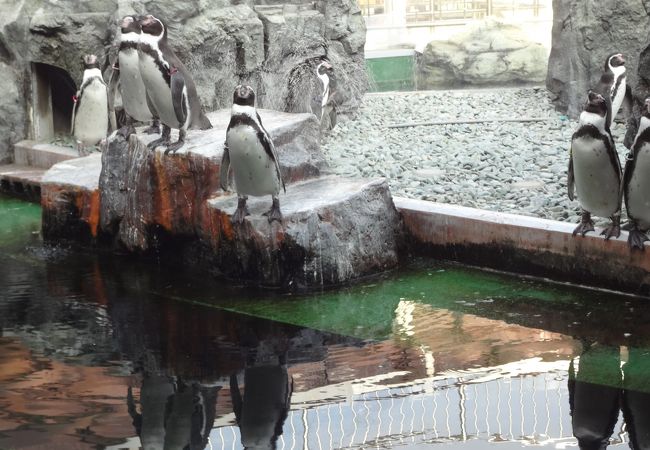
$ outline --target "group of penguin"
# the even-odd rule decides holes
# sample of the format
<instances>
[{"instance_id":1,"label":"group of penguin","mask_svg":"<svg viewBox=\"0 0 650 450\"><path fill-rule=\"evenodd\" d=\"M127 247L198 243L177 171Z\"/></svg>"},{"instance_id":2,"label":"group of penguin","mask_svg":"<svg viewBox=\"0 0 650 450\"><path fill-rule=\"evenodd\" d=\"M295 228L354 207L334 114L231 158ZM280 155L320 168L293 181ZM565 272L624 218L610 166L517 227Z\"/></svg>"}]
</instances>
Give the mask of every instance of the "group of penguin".
<instances>
[{"instance_id":1,"label":"group of penguin","mask_svg":"<svg viewBox=\"0 0 650 450\"><path fill-rule=\"evenodd\" d=\"M646 233L650 227L650 96L645 100L638 126L638 130L622 171L611 130L612 123L621 106L625 105L629 114L631 110L632 94L625 76L625 58L621 53L615 53L607 57L602 75L596 88L590 91L579 120L579 127L572 136L568 172L568 195L572 201L576 192L582 210L581 221L572 233L575 237L579 232L582 236L595 229L591 214L612 219L610 224L601 233L607 239L620 236L621 205L624 200L629 221L629 231L628 242L629 248L644 250L644 242L648 240Z\"/></svg>"},{"instance_id":2,"label":"group of penguin","mask_svg":"<svg viewBox=\"0 0 650 450\"><path fill-rule=\"evenodd\" d=\"M105 138L110 122L113 128L117 128L115 116L111 117L115 92L119 88L126 117L126 125L117 131L125 137L135 132L134 121L151 123L144 133L162 135L147 146L153 149L161 145L165 147L164 154L173 153L183 146L187 129L210 129L212 125L204 113L191 75L168 44L167 28L163 21L153 15L137 16L130 15L123 18L120 25L121 32L118 38L118 51L108 88L104 80L95 55L84 56L85 69L80 89L74 99L72 134L76 140L80 155L85 155L85 147L95 145ZM234 91L230 122L227 129L220 175L220 184L224 191L228 190L231 169L238 198L238 206L232 217L233 222L242 223L249 212L246 205L248 196L272 195L272 207L266 214L269 222L282 220L278 195L281 188L285 189L277 154L272 140L255 108L255 92L250 86L238 85ZM321 58L314 72L323 85L320 115L331 98L333 68L326 58ZM171 128L180 130L178 140L171 143Z\"/></svg>"}]
</instances>

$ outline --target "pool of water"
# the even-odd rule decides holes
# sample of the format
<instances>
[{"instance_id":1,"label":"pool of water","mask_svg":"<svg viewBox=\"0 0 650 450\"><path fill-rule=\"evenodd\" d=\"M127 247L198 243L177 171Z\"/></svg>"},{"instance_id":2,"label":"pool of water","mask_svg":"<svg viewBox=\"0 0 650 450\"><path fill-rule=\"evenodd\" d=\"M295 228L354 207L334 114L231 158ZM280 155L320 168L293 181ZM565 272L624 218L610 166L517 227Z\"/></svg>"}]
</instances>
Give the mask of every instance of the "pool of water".
<instances>
[{"instance_id":1,"label":"pool of water","mask_svg":"<svg viewBox=\"0 0 650 450\"><path fill-rule=\"evenodd\" d=\"M0 197L0 449L244 449L342 449L395 448L399 449L521 447L565 448L578 446L576 436L612 441L611 446L644 448L650 441L650 311L645 299L520 278L434 261L414 261L410 267L338 290L299 295L248 289L166 265L164 261L148 261L41 243L39 206Z\"/></svg>"}]
</instances>

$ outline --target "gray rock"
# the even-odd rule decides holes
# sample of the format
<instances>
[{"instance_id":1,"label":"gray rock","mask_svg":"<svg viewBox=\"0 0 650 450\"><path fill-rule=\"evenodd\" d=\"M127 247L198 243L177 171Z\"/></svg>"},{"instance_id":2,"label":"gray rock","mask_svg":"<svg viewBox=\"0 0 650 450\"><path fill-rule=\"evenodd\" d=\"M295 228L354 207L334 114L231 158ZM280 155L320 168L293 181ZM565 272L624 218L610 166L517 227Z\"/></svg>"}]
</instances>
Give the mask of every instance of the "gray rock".
<instances>
[{"instance_id":1,"label":"gray rock","mask_svg":"<svg viewBox=\"0 0 650 450\"><path fill-rule=\"evenodd\" d=\"M522 30L513 25L507 25L490 19L477 25L470 26L468 30L460 33L446 41L433 41L427 45L422 55L417 58L417 69L416 76L418 89L428 89L440 87L462 85L501 85L519 82L541 82L546 74L547 53L542 45L529 41Z\"/></svg>"},{"instance_id":2,"label":"gray rock","mask_svg":"<svg viewBox=\"0 0 650 450\"><path fill-rule=\"evenodd\" d=\"M229 218L236 208L237 200L235 196L215 197L208 202L212 215L214 246L210 253L214 269L228 277L247 280L266 285L290 287L319 287L343 283L356 278L394 268L397 264L397 247L400 224L399 216L392 202L387 183L383 180L354 180L335 177L327 177L291 185L281 197L281 207L284 216L282 224L269 222L262 214L270 208L270 198L248 199L250 214L242 225L230 223Z\"/></svg>"},{"instance_id":3,"label":"gray rock","mask_svg":"<svg viewBox=\"0 0 650 450\"><path fill-rule=\"evenodd\" d=\"M549 60L546 86L555 96L554 102L562 112L567 112L573 119L578 117L588 89L596 85L602 72L606 56L613 52L621 52L627 56L627 77L632 86L637 82L637 70L643 58L637 58L647 42L647 31L650 25L647 5L637 0L610 0L595 2L585 2L581 0L553 0L553 17L552 46Z\"/></svg>"},{"instance_id":4,"label":"gray rock","mask_svg":"<svg viewBox=\"0 0 650 450\"><path fill-rule=\"evenodd\" d=\"M25 132L26 116L22 102L23 97L22 80L11 66L0 61L0 79L3 87L0 99L0 164L13 161L13 144L24 137Z\"/></svg>"}]
</instances>

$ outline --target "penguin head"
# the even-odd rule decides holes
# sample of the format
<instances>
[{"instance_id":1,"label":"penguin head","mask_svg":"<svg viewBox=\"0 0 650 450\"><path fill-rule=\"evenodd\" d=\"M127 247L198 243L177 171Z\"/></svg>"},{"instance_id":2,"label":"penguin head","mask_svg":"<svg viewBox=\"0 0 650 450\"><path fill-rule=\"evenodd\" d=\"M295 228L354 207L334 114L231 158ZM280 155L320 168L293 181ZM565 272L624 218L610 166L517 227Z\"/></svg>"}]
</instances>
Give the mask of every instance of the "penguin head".
<instances>
[{"instance_id":1,"label":"penguin head","mask_svg":"<svg viewBox=\"0 0 650 450\"><path fill-rule=\"evenodd\" d=\"M166 39L167 29L163 22L159 19L152 15L146 15L141 18L140 23L142 34L149 36L155 41Z\"/></svg>"},{"instance_id":2,"label":"penguin head","mask_svg":"<svg viewBox=\"0 0 650 450\"><path fill-rule=\"evenodd\" d=\"M326 75L331 76L333 73L333 68L330 62L326 59L325 59L318 65L316 70L318 75Z\"/></svg>"},{"instance_id":3,"label":"penguin head","mask_svg":"<svg viewBox=\"0 0 650 450\"><path fill-rule=\"evenodd\" d=\"M245 85L239 85L234 89L233 99L233 103L238 105L245 106L254 106L255 100L255 95L254 91L251 86Z\"/></svg>"},{"instance_id":4,"label":"penguin head","mask_svg":"<svg viewBox=\"0 0 650 450\"><path fill-rule=\"evenodd\" d=\"M585 105L584 111L592 113L605 117L607 113L607 103L603 95L596 92L590 90L588 93L588 99Z\"/></svg>"},{"instance_id":5,"label":"penguin head","mask_svg":"<svg viewBox=\"0 0 650 450\"><path fill-rule=\"evenodd\" d=\"M614 53L610 55L609 55L606 61L606 65L605 69L608 69L613 71L617 68L622 67L624 67L626 61L622 53Z\"/></svg>"},{"instance_id":6,"label":"penguin head","mask_svg":"<svg viewBox=\"0 0 650 450\"><path fill-rule=\"evenodd\" d=\"M96 55L92 54L88 54L83 57L84 67L84 69L92 69L99 68L99 64Z\"/></svg>"},{"instance_id":7,"label":"penguin head","mask_svg":"<svg viewBox=\"0 0 650 450\"><path fill-rule=\"evenodd\" d=\"M123 17L120 26L122 34L131 33L135 33L140 34L141 30L140 22L138 17L130 15L126 15L128 16Z\"/></svg>"}]
</instances>

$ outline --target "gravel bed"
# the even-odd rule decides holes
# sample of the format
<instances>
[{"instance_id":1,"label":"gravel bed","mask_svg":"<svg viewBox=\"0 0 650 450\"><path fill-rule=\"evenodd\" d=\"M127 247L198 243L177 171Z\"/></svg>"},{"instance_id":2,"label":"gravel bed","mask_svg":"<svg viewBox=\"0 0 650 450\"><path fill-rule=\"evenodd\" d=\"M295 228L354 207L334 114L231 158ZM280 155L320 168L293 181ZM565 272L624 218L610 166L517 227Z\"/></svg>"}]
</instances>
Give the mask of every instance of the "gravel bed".
<instances>
[{"instance_id":1,"label":"gravel bed","mask_svg":"<svg viewBox=\"0 0 650 450\"><path fill-rule=\"evenodd\" d=\"M578 223L580 210L578 202L568 200L566 185L570 139L578 123L556 112L545 89L540 87L479 90L414 92L410 93L367 94L357 115L352 120L342 121L325 139L323 149L335 173L345 176L384 177L388 179L393 195ZM391 124L413 122L499 118L527 118L546 118L543 122L503 122L386 128ZM621 161L627 152L622 143L625 132L623 124L615 124L613 131Z\"/></svg>"}]
</instances>

